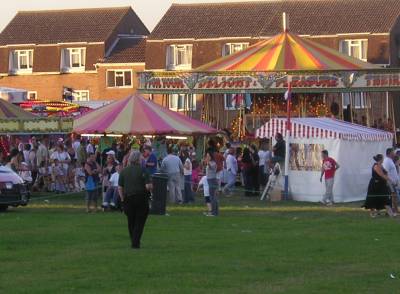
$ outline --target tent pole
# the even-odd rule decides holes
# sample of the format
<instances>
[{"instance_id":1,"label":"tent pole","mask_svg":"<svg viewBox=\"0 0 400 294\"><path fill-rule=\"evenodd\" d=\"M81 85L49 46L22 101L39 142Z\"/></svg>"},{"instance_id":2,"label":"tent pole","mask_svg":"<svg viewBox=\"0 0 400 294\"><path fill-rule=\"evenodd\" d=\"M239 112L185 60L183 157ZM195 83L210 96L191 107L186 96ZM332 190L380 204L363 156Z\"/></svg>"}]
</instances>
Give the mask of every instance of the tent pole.
<instances>
[{"instance_id":1,"label":"tent pole","mask_svg":"<svg viewBox=\"0 0 400 294\"><path fill-rule=\"evenodd\" d=\"M391 95L391 108L392 122L392 126L389 127L392 127L393 137L394 135L394 141L397 146L397 136L395 120L394 103L393 95Z\"/></svg>"},{"instance_id":2,"label":"tent pole","mask_svg":"<svg viewBox=\"0 0 400 294\"><path fill-rule=\"evenodd\" d=\"M386 95L386 120L389 119L389 93L387 90Z\"/></svg>"},{"instance_id":3,"label":"tent pole","mask_svg":"<svg viewBox=\"0 0 400 294\"><path fill-rule=\"evenodd\" d=\"M350 118L352 124L353 122L353 97L352 92L349 92L350 108Z\"/></svg>"},{"instance_id":4,"label":"tent pole","mask_svg":"<svg viewBox=\"0 0 400 294\"><path fill-rule=\"evenodd\" d=\"M365 104L366 114L367 126L369 127L371 125L370 122L370 116L369 112L370 106L370 97L369 93L365 92L362 94L365 95L366 105Z\"/></svg>"}]
</instances>

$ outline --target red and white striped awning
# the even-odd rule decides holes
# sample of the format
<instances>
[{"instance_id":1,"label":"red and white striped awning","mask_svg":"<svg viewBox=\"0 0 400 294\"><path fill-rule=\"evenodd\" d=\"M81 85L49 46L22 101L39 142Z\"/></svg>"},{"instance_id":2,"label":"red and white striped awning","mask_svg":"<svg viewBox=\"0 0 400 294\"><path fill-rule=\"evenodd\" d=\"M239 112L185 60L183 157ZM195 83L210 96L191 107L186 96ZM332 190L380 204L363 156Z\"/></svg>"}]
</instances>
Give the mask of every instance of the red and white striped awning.
<instances>
[{"instance_id":1,"label":"red and white striped awning","mask_svg":"<svg viewBox=\"0 0 400 294\"><path fill-rule=\"evenodd\" d=\"M371 128L331 118L291 118L291 138L309 138L332 139L354 140L361 141L368 141L393 140L393 134L389 132ZM256 131L256 137L261 138L272 138L278 133L285 135L287 118L273 118L263 126Z\"/></svg>"}]
</instances>

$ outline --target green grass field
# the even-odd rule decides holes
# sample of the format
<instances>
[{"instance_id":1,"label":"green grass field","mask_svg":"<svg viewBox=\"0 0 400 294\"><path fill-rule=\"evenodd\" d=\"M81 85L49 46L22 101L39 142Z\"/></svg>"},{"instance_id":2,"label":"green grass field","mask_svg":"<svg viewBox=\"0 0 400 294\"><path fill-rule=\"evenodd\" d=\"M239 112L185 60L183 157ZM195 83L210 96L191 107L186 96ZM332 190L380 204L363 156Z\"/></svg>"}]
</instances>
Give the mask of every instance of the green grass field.
<instances>
[{"instance_id":1,"label":"green grass field","mask_svg":"<svg viewBox=\"0 0 400 294\"><path fill-rule=\"evenodd\" d=\"M400 266L399 259L400 245L399 220L382 217L373 220L356 204L341 205L331 208L321 207L317 205L291 202L283 203L261 203L257 200L237 197L222 200L221 216L215 219L202 216L203 208L200 204L188 207L170 207L168 216L150 216L143 237L141 251L130 250L125 216L119 213L85 214L81 195L57 197L48 196L49 202L44 202L44 198L33 200L30 206L11 210L0 215L0 293L337 293L400 293Z\"/></svg>"}]
</instances>

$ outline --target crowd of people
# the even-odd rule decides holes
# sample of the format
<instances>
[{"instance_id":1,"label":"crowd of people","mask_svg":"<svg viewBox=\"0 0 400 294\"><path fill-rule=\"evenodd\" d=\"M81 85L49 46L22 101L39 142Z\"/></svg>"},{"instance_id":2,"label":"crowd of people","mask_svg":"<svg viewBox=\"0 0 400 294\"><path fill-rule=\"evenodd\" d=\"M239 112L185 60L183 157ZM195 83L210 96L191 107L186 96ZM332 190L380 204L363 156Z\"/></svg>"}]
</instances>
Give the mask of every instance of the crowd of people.
<instances>
[{"instance_id":1,"label":"crowd of people","mask_svg":"<svg viewBox=\"0 0 400 294\"><path fill-rule=\"evenodd\" d=\"M119 174L124 167L128 166L129 156L133 151L141 151L141 165L151 177L158 172L166 175L170 202L180 204L189 204L195 201L194 193L202 188L207 206L206 215L213 216L218 215L218 194L223 194L229 197L233 192L238 182L242 184L245 196L259 196L260 192L267 182L271 160L274 156L279 160L283 160L285 152L285 145L282 137L279 133L273 151L269 151L267 142L261 142L259 151L256 145L232 147L230 143L223 145L212 140L208 142L204 156L198 158L193 145L186 143L181 143L162 141L160 145L147 139L143 140L132 139L128 142L119 143L111 142L105 147L100 148L100 143L94 139L90 139L76 135L64 139L44 135L39 137L33 136L24 140L16 137L9 142L8 152L0 149L0 163L19 173L34 191L42 191L59 193L87 191L87 212L98 210L98 200L102 198L102 209L107 210L119 208L120 196L118 190L118 182Z\"/></svg>"},{"instance_id":2,"label":"crowd of people","mask_svg":"<svg viewBox=\"0 0 400 294\"><path fill-rule=\"evenodd\" d=\"M119 209L121 205L121 197L119 189L119 173L129 165L129 156L135 151L140 152L140 162L142 169L151 177L165 177L168 190L168 198L171 203L182 204L190 204L195 202L195 193L202 191L207 210L204 215L216 217L219 213L218 196L223 195L230 197L238 185L243 187L239 190L247 197L259 196L264 189L275 163L279 163L283 168L285 155L285 142L279 132L275 138L276 144L270 149L267 141L260 142L259 149L254 145L233 147L229 142L223 145L212 140L208 142L204 155L200 159L196 154L194 146L190 144L163 141L159 142L152 142L148 139L117 143L113 141L101 149L98 141L78 136L72 136L65 139L46 136L37 137L33 136L23 141L17 137L12 140L7 153L0 147L0 163L7 166L19 174L28 183L32 190L59 193L86 191L87 212L97 211L99 199L103 210L112 210ZM398 200L400 193L400 151L389 148L384 156L379 154L374 157L375 163L372 168L372 174L364 207L369 209L372 217L376 217L380 210L385 209L388 215L395 216L398 212ZM333 189L335 172L340 166L334 159L328 156L328 151L324 150L322 154L321 183L324 178L326 193L322 197L322 203L329 206L333 203Z\"/></svg>"}]
</instances>

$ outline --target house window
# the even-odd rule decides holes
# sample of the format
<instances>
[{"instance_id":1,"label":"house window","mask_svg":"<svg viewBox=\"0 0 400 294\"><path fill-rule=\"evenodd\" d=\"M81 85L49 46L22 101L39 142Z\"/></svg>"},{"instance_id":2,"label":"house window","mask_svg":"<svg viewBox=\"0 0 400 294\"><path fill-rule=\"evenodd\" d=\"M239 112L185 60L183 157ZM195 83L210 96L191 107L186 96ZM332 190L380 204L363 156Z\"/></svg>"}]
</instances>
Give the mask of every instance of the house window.
<instances>
[{"instance_id":1,"label":"house window","mask_svg":"<svg viewBox=\"0 0 400 294\"><path fill-rule=\"evenodd\" d=\"M351 39L349 40L344 40L340 41L339 50L341 52L345 54L364 61L367 61L367 57L368 41L367 39Z\"/></svg>"},{"instance_id":2,"label":"house window","mask_svg":"<svg viewBox=\"0 0 400 294\"><path fill-rule=\"evenodd\" d=\"M30 100L37 100L37 92L35 91L28 91L27 94L27 99Z\"/></svg>"},{"instance_id":3,"label":"house window","mask_svg":"<svg viewBox=\"0 0 400 294\"><path fill-rule=\"evenodd\" d=\"M64 72L79 71L83 71L85 70L86 48L63 48L61 54L61 71Z\"/></svg>"},{"instance_id":4,"label":"house window","mask_svg":"<svg viewBox=\"0 0 400 294\"><path fill-rule=\"evenodd\" d=\"M170 95L169 96L169 108L172 110L177 111L181 111L190 110L195 111L196 109L196 95L176 94L172 94ZM191 101L190 99L191 96Z\"/></svg>"},{"instance_id":5,"label":"house window","mask_svg":"<svg viewBox=\"0 0 400 294\"><path fill-rule=\"evenodd\" d=\"M32 72L33 62L33 50L14 50L10 52L9 63L9 69L11 73L26 72Z\"/></svg>"},{"instance_id":6,"label":"house window","mask_svg":"<svg viewBox=\"0 0 400 294\"><path fill-rule=\"evenodd\" d=\"M222 49L222 56L225 56L230 55L248 48L249 44L250 43L225 43Z\"/></svg>"},{"instance_id":7,"label":"house window","mask_svg":"<svg viewBox=\"0 0 400 294\"><path fill-rule=\"evenodd\" d=\"M191 69L192 63L192 45L169 45L167 48L166 62L167 68L168 70Z\"/></svg>"},{"instance_id":8,"label":"house window","mask_svg":"<svg viewBox=\"0 0 400 294\"><path fill-rule=\"evenodd\" d=\"M89 90L74 90L73 93L73 100L78 101L89 101L90 99L89 94Z\"/></svg>"},{"instance_id":9,"label":"house window","mask_svg":"<svg viewBox=\"0 0 400 294\"><path fill-rule=\"evenodd\" d=\"M107 87L111 88L118 87L127 87L131 88L132 86L132 70L108 70L107 73Z\"/></svg>"},{"instance_id":10,"label":"house window","mask_svg":"<svg viewBox=\"0 0 400 294\"><path fill-rule=\"evenodd\" d=\"M342 100L343 108L346 109L348 105L352 105L352 108L357 109L363 109L368 108L368 106L365 94L361 92L356 92L352 93L342 93Z\"/></svg>"}]
</instances>

